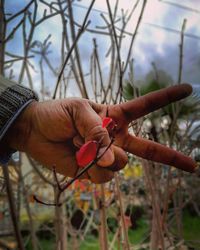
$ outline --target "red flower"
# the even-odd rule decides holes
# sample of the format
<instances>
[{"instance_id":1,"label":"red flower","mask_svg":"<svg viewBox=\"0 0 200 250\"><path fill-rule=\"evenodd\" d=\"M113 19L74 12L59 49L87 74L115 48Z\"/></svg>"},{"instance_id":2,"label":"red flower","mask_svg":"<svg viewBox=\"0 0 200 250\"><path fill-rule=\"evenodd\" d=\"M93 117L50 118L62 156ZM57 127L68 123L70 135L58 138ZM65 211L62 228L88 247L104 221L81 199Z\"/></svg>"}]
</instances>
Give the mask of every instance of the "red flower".
<instances>
[{"instance_id":1,"label":"red flower","mask_svg":"<svg viewBox=\"0 0 200 250\"><path fill-rule=\"evenodd\" d=\"M83 145L76 154L76 158L78 166L82 168L84 168L86 166L96 158L97 150L97 142L95 141L89 141Z\"/></svg>"}]
</instances>

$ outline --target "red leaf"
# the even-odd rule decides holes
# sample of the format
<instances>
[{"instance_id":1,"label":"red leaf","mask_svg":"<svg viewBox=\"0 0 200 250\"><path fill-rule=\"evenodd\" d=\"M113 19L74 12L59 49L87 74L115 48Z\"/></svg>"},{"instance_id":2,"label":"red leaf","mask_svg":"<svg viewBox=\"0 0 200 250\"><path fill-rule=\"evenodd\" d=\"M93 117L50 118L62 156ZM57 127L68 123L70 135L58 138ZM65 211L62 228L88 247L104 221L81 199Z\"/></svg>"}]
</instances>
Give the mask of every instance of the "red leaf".
<instances>
[{"instance_id":1,"label":"red leaf","mask_svg":"<svg viewBox=\"0 0 200 250\"><path fill-rule=\"evenodd\" d=\"M105 128L109 126L113 121L112 118L108 117L104 117L102 121L102 127Z\"/></svg>"},{"instance_id":2,"label":"red leaf","mask_svg":"<svg viewBox=\"0 0 200 250\"><path fill-rule=\"evenodd\" d=\"M76 158L78 166L83 168L84 167L86 166L96 158L97 150L97 142L95 141L89 141L83 145L76 154Z\"/></svg>"}]
</instances>

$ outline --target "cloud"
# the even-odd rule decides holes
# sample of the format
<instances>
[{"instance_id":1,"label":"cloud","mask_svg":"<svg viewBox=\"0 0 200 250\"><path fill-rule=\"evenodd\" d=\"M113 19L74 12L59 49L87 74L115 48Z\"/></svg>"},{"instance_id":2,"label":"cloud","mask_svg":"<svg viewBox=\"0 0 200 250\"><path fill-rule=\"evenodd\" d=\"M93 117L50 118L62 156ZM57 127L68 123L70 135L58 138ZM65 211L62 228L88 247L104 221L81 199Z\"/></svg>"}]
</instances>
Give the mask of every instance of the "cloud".
<instances>
[{"instance_id":1,"label":"cloud","mask_svg":"<svg viewBox=\"0 0 200 250\"><path fill-rule=\"evenodd\" d=\"M183 23L183 19L187 18L186 32L200 37L200 26L196 24L200 23L200 15L190 11L156 0L152 0L147 3L142 22L137 35L132 52L134 58L136 70L136 76L139 78L145 75L148 71L152 69L151 62L153 61L157 64L159 68L164 70L171 74L176 82L178 69L179 55L180 33L172 32L161 27L165 27L180 31ZM82 63L85 75L90 71L90 58L93 51L93 38L95 37L97 41L99 54L103 72L104 78L107 79L111 61L111 58L105 56L111 44L110 37L91 33L84 33L78 42L79 49ZM52 52L49 57L53 66L58 69L60 66L62 27L61 19L59 15L47 20L39 27L34 35L34 40L38 40L43 41L50 34L52 34L51 39L52 44L50 48ZM199 40L194 38L185 38L184 50L183 81L198 82L200 78L199 67L200 63L199 54L200 47ZM100 15L102 11L108 20L106 1L96 0L94 7L89 17L91 24L89 28L94 29L97 25L101 26L106 24ZM90 0L75 1L74 10L74 17L77 22L82 23L87 8L91 2ZM12 41L8 45L7 49L13 52L22 53L22 45L21 30L18 31ZM129 23L126 28L127 32L134 32L143 1L140 2ZM119 0L119 6L117 15L120 16L122 7L125 11L130 11L136 1L124 0ZM45 67L45 77L47 86L52 90L57 78ZM126 59L131 37L127 34L123 41L121 53L122 60ZM19 5L19 1L15 1L11 4L7 4L7 8L8 12L15 13L15 9L20 9L24 6ZM190 1L184 0L180 3L192 8L196 8L196 1ZM42 17L45 7L42 3L38 2L38 18ZM39 74L31 71L35 83L40 81ZM113 12L116 0L109 0ZM70 95L74 95L73 83L70 83ZM32 60L38 71L38 58ZM15 71L20 71L19 63ZM120 28L120 23L115 24ZM101 31L110 32L106 29ZM39 88L39 83L35 84ZM89 77L86 79L89 81Z\"/></svg>"}]
</instances>

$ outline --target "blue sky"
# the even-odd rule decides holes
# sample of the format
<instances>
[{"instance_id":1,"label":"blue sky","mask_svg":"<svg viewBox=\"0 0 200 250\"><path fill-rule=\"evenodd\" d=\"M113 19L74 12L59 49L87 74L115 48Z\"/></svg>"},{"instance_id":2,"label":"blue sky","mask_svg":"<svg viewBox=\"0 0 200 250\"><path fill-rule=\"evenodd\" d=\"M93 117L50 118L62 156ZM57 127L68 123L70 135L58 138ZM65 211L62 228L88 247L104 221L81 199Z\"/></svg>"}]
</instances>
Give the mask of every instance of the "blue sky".
<instances>
[{"instance_id":1,"label":"blue sky","mask_svg":"<svg viewBox=\"0 0 200 250\"><path fill-rule=\"evenodd\" d=\"M135 79L141 79L152 69L151 62L155 62L158 68L163 70L172 76L175 82L177 81L178 69L179 53L180 33L174 31L180 31L184 18L188 19L185 32L186 36L184 46L183 71L183 81L198 84L200 83L200 29L199 25L200 21L200 2L196 0L168 1L148 0L142 21L132 52L135 64ZM89 62L92 51L92 39L96 37L105 79L109 69L110 61L109 57L105 57L110 45L110 40L108 36L96 35L92 33L84 33L78 43L79 46L85 75L89 72ZM43 41L51 33L50 41L52 41L50 59L55 68L59 69L60 65L60 40L61 32L60 17L57 16L44 22L37 30L33 39ZM105 25L100 15L100 11L107 17L107 12L106 1L96 0L93 11L91 13L89 18L91 22L90 28L94 28L98 25ZM85 7L89 6L90 0L84 0L82 1L74 1L74 15L77 22L81 23L86 11ZM20 55L23 51L22 49L21 28L15 35L12 41L8 42L7 50ZM29 0L20 0L16 1L8 0L6 3L6 9L7 13L14 13L22 8ZM55 84L56 77L45 67L45 78L47 87L52 90ZM141 7L142 1L141 1L128 25L126 30L130 32L134 29ZM119 0L119 17L122 7L126 12L130 10L136 1L124 0ZM39 87L38 58L32 60L37 72L33 70L31 72L33 76L35 87ZM124 40L121 52L122 60L126 58L127 54L127 49L130 42L130 38L128 34ZM8 32L20 20L20 16L8 26ZM14 71L16 79L21 66L20 63L15 65ZM39 15L42 17L44 6L38 2ZM71 87L69 91L69 95L76 95L76 89ZM111 5L114 9L115 0L110 0ZM24 81L26 85L26 79Z\"/></svg>"}]
</instances>

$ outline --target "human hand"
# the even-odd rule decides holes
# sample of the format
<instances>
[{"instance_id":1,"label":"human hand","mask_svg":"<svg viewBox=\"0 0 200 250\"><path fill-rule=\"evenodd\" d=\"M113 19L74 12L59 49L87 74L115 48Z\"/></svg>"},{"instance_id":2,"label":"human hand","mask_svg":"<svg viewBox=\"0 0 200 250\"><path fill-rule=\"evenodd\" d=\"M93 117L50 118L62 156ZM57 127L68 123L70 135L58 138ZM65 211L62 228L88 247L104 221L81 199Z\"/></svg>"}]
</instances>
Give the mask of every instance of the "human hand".
<instances>
[{"instance_id":1,"label":"human hand","mask_svg":"<svg viewBox=\"0 0 200 250\"><path fill-rule=\"evenodd\" d=\"M100 183L108 181L113 178L113 171L117 171L124 167L127 162L127 156L126 151L143 158L175 166L189 172L193 172L197 164L190 158L174 150L154 142L130 135L128 132L128 126L131 121L143 116L172 102L177 101L188 96L192 90L191 86L183 83L182 85L171 87L155 92L149 94L128 102L116 105L105 105L97 104L85 99L73 98L43 102L34 102L30 104L18 118L8 132L6 138L7 144L12 148L26 152L36 160L42 164L50 168L55 164L57 172L67 176L75 177L78 168L75 155L79 147L86 142L92 140L99 141L103 138L101 145L102 152L110 142L110 138L107 130L102 127L102 118L108 114L114 120L117 125L115 136L115 142L102 158L98 161L98 165L92 167L84 174L83 178L88 178L95 183Z\"/></svg>"}]
</instances>

